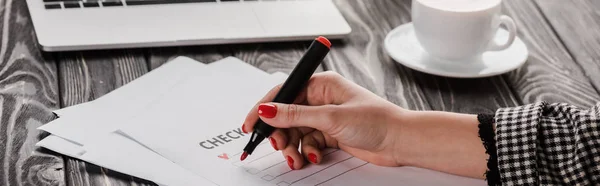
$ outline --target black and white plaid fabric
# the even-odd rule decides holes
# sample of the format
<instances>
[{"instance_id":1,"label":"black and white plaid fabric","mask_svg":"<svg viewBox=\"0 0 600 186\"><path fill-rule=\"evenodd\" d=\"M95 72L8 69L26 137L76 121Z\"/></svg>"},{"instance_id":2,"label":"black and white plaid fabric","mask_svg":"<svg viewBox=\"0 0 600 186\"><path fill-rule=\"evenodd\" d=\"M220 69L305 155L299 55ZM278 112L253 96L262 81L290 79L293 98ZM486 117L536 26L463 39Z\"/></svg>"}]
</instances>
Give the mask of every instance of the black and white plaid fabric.
<instances>
[{"instance_id":1,"label":"black and white plaid fabric","mask_svg":"<svg viewBox=\"0 0 600 186\"><path fill-rule=\"evenodd\" d=\"M541 102L512 108L504 108L497 110L494 117L496 128L496 142L499 174L502 185L600 185L600 103L587 110L562 103L550 104Z\"/></svg>"}]
</instances>

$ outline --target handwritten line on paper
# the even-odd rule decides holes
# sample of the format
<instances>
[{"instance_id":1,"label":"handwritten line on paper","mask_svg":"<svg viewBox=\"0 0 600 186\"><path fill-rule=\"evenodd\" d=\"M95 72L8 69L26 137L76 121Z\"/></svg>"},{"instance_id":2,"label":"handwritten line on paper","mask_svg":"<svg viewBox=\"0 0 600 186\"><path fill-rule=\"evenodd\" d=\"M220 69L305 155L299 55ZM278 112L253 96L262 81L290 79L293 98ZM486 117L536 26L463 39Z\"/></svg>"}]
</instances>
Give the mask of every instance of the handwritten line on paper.
<instances>
[{"instance_id":1,"label":"handwritten line on paper","mask_svg":"<svg viewBox=\"0 0 600 186\"><path fill-rule=\"evenodd\" d=\"M264 171L275 166L280 164L286 162L286 160L282 160L284 161L281 161L277 163L263 169L260 171Z\"/></svg>"},{"instance_id":2,"label":"handwritten line on paper","mask_svg":"<svg viewBox=\"0 0 600 186\"><path fill-rule=\"evenodd\" d=\"M286 171L280 174L275 176L275 178L277 178L288 173L292 171L293 170L289 170L287 171Z\"/></svg>"},{"instance_id":3,"label":"handwritten line on paper","mask_svg":"<svg viewBox=\"0 0 600 186\"><path fill-rule=\"evenodd\" d=\"M253 159L253 160L248 162L244 165L243 166L245 170L249 173L254 174L254 175L259 173L262 172L262 171L253 167L249 168L244 167L248 165L249 165L254 162L258 160L260 160L268 156L273 154L278 151L274 151L272 152L271 152L259 157L260 158Z\"/></svg>"},{"instance_id":4,"label":"handwritten line on paper","mask_svg":"<svg viewBox=\"0 0 600 186\"><path fill-rule=\"evenodd\" d=\"M274 177L270 175L266 175L260 178L264 179L263 180L267 181L271 181L275 178Z\"/></svg>"},{"instance_id":5,"label":"handwritten line on paper","mask_svg":"<svg viewBox=\"0 0 600 186\"><path fill-rule=\"evenodd\" d=\"M358 166L345 171L335 176L324 181L317 184L316 185L316 186L321 185L334 179L346 173L361 167L368 164L368 162L365 163Z\"/></svg>"},{"instance_id":6,"label":"handwritten line on paper","mask_svg":"<svg viewBox=\"0 0 600 186\"><path fill-rule=\"evenodd\" d=\"M286 160L284 160L279 162L278 162L272 165L266 167L259 171L262 172L263 172L276 166L286 162ZM267 174L260 178L267 181L271 181L277 177L275 177L271 175ZM337 151L339 150L337 149L323 155L323 157L324 157Z\"/></svg>"},{"instance_id":7,"label":"handwritten line on paper","mask_svg":"<svg viewBox=\"0 0 600 186\"><path fill-rule=\"evenodd\" d=\"M327 156L336 152L341 151L338 149L336 149L332 151L324 155L323 154L323 158ZM291 172L293 170L288 170L290 171L287 171L275 176L274 178L277 178L282 176L286 174Z\"/></svg>"},{"instance_id":8,"label":"handwritten line on paper","mask_svg":"<svg viewBox=\"0 0 600 186\"><path fill-rule=\"evenodd\" d=\"M270 155L278 151L273 151L273 152L266 154L255 159L253 159L253 160L248 162L247 164L250 164L265 157Z\"/></svg>"},{"instance_id":9,"label":"handwritten line on paper","mask_svg":"<svg viewBox=\"0 0 600 186\"><path fill-rule=\"evenodd\" d=\"M355 158L351 156L351 157L344 159L340 161L334 163L318 171L316 171L304 177L303 177L300 179L293 181L290 185L294 184L302 180L319 173L333 166L346 161L350 159Z\"/></svg>"}]
</instances>

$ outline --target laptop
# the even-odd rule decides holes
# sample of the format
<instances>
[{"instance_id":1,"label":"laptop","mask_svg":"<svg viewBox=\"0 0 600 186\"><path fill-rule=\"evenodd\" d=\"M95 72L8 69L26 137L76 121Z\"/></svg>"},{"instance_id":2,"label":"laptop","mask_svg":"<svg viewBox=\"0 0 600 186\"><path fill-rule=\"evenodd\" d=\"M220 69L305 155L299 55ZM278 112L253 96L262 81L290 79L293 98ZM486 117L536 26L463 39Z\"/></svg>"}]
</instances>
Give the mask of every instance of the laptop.
<instances>
[{"instance_id":1,"label":"laptop","mask_svg":"<svg viewBox=\"0 0 600 186\"><path fill-rule=\"evenodd\" d=\"M352 29L331 0L26 0L38 41L44 51L65 51L128 48L219 44L265 42L311 40L320 35L333 39L340 38L350 33Z\"/></svg>"}]
</instances>

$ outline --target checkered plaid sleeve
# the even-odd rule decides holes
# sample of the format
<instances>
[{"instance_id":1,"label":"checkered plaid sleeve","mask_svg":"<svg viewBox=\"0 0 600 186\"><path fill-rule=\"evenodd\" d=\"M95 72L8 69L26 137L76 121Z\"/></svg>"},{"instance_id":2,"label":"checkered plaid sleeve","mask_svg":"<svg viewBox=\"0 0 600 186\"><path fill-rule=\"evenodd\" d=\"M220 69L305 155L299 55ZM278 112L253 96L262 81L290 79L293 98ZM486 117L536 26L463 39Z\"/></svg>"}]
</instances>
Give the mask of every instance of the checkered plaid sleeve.
<instances>
[{"instance_id":1,"label":"checkered plaid sleeve","mask_svg":"<svg viewBox=\"0 0 600 186\"><path fill-rule=\"evenodd\" d=\"M503 108L496 111L495 116L497 157L500 179L503 185L600 185L600 103L589 109L585 110L568 104L560 103L550 104L541 102L533 104L510 108Z\"/></svg>"}]
</instances>

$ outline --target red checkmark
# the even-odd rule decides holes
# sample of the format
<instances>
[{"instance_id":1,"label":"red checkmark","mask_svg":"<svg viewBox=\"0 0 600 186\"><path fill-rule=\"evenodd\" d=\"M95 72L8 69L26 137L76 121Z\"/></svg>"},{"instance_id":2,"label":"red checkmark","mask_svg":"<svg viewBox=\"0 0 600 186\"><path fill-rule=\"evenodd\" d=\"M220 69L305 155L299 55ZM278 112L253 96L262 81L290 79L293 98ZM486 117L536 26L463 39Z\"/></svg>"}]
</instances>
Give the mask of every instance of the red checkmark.
<instances>
[{"instance_id":1,"label":"red checkmark","mask_svg":"<svg viewBox=\"0 0 600 186\"><path fill-rule=\"evenodd\" d=\"M227 160L229 159L228 155L226 153L222 153L224 154L218 155L219 158Z\"/></svg>"}]
</instances>

